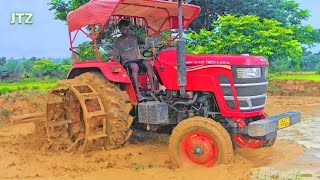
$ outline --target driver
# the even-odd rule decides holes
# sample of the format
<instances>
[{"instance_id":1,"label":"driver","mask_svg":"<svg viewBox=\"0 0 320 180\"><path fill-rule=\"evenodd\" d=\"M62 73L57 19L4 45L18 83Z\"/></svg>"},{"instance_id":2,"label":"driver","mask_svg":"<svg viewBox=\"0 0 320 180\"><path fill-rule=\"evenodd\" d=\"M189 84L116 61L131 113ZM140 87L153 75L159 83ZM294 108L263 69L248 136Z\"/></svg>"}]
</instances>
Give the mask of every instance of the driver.
<instances>
[{"instance_id":1,"label":"driver","mask_svg":"<svg viewBox=\"0 0 320 180\"><path fill-rule=\"evenodd\" d=\"M121 36L116 39L113 45L113 48L118 51L120 58L120 60L123 66L127 66L131 68L132 72L133 83L135 88L136 94L139 102L146 100L146 98L142 96L139 90L138 79L138 74L139 68L142 64L146 67L147 71L147 75L151 84L151 91L155 93L155 87L153 79L153 73L151 65L148 61L145 61L141 60L141 56L139 46L139 44L145 44L145 39L130 32L130 21L124 19L120 21L118 26L121 33Z\"/></svg>"}]
</instances>

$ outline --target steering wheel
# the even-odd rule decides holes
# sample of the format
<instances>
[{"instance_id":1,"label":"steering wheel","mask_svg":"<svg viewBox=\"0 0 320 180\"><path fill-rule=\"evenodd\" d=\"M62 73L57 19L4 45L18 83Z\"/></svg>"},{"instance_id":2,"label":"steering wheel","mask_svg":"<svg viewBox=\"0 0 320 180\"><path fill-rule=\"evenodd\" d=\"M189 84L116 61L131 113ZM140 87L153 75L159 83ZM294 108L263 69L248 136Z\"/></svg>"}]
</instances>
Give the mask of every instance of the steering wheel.
<instances>
[{"instance_id":1,"label":"steering wheel","mask_svg":"<svg viewBox=\"0 0 320 180\"><path fill-rule=\"evenodd\" d=\"M147 49L143 51L142 52L142 56L146 58L150 58L155 56L158 55L159 52L164 49L167 48L167 44L160 44L162 45L154 48L157 49L157 53L156 51L155 54L153 53L151 48Z\"/></svg>"}]
</instances>

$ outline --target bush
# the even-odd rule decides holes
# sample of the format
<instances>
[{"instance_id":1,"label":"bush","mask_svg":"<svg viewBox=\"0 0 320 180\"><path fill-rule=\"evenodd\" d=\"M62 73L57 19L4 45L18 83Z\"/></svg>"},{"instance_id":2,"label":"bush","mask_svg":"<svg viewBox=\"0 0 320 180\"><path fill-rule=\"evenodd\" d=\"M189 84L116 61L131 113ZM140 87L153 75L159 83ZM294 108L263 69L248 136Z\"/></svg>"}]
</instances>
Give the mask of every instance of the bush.
<instances>
[{"instance_id":1,"label":"bush","mask_svg":"<svg viewBox=\"0 0 320 180\"><path fill-rule=\"evenodd\" d=\"M320 65L316 70L316 74L320 75Z\"/></svg>"},{"instance_id":2,"label":"bush","mask_svg":"<svg viewBox=\"0 0 320 180\"><path fill-rule=\"evenodd\" d=\"M39 89L41 88L38 86L32 86L31 88L32 90Z\"/></svg>"}]
</instances>

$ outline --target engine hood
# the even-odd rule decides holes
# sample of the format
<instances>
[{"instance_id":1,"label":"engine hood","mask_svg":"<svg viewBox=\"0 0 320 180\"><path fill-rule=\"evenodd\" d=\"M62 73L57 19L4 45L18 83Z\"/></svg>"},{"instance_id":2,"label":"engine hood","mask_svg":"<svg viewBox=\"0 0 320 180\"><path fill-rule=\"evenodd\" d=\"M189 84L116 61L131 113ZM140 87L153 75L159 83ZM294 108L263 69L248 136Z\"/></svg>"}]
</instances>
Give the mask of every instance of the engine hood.
<instances>
[{"instance_id":1,"label":"engine hood","mask_svg":"<svg viewBox=\"0 0 320 180\"><path fill-rule=\"evenodd\" d=\"M224 65L245 66L268 66L268 61L262 56L241 55L229 55L224 54L206 55L193 55L187 54L186 57L186 64L187 66L200 65ZM171 64L177 64L176 51L175 49L171 49L169 50L165 50L160 52L158 56L158 58L161 62Z\"/></svg>"}]
</instances>

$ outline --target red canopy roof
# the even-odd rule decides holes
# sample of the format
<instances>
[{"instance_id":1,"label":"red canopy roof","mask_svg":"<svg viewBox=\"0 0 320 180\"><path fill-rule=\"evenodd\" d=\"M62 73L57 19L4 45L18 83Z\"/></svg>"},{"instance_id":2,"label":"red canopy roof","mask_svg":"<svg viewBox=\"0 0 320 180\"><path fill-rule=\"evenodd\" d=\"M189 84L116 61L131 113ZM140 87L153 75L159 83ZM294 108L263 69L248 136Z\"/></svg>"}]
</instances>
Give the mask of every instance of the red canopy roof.
<instances>
[{"instance_id":1,"label":"red canopy roof","mask_svg":"<svg viewBox=\"0 0 320 180\"><path fill-rule=\"evenodd\" d=\"M69 12L67 19L69 31L70 32L80 29L85 26L90 25L100 25L104 26L109 20L111 16L123 16L141 18L145 20L148 35L170 29L177 29L178 19L178 6L176 2L172 2L156 0L92 0L74 11ZM183 28L186 28L199 13L200 11L200 7L192 5L187 4L183 4Z\"/></svg>"}]
</instances>

